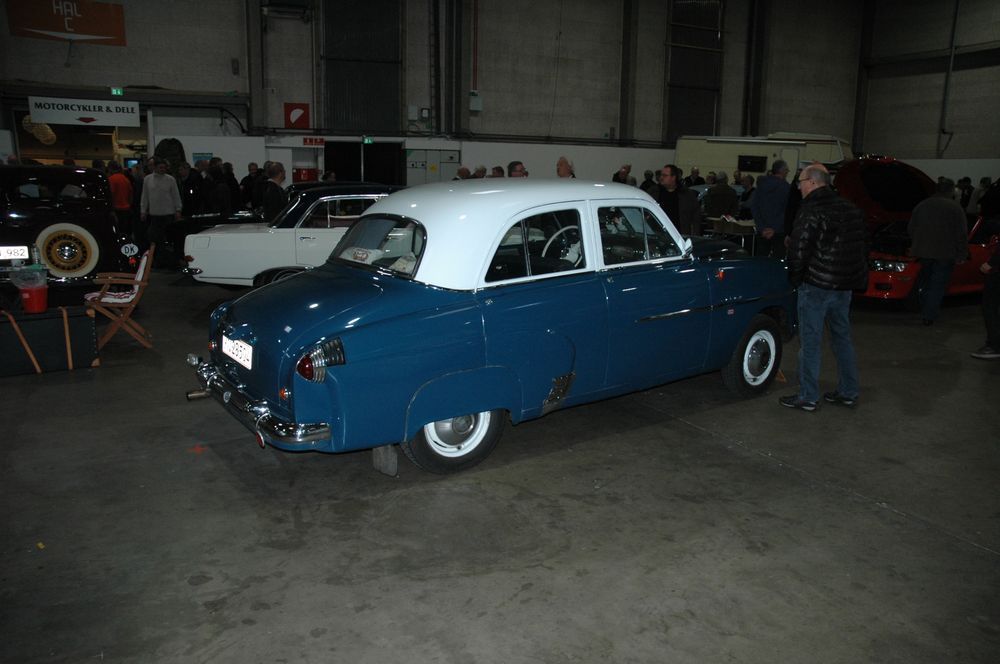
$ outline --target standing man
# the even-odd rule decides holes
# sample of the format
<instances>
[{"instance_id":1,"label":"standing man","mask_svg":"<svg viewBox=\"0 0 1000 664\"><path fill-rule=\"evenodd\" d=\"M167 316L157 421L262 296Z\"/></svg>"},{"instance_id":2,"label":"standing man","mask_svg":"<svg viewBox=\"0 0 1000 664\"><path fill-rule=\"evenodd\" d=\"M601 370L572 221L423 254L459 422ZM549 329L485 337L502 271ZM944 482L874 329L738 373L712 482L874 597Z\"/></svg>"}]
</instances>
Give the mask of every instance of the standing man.
<instances>
[{"instance_id":1,"label":"standing man","mask_svg":"<svg viewBox=\"0 0 1000 664\"><path fill-rule=\"evenodd\" d=\"M822 165L811 165L802 171L798 180L803 198L789 244L789 279L798 288L799 352L799 389L797 394L779 398L780 405L809 412L815 411L820 394L818 384L824 323L829 325L832 349L837 363L838 375L837 390L822 395L827 402L849 407L856 406L859 394L859 383L855 353L851 338L849 312L853 289L864 288L867 280L867 260L866 235L863 214L857 207L839 196L830 187L830 173Z\"/></svg>"},{"instance_id":2,"label":"standing man","mask_svg":"<svg viewBox=\"0 0 1000 664\"><path fill-rule=\"evenodd\" d=\"M154 267L170 266L174 263L164 255L170 253L165 241L167 227L170 223L181 219L182 202L176 182L172 176L167 173L167 161L161 157L153 157L154 171L144 178L141 194L140 208L141 214L140 232L145 235L143 244L157 243L159 251L154 254Z\"/></svg>"},{"instance_id":3,"label":"standing man","mask_svg":"<svg viewBox=\"0 0 1000 664\"><path fill-rule=\"evenodd\" d=\"M576 178L573 163L564 156L560 156L556 165L556 174L558 178Z\"/></svg>"},{"instance_id":4,"label":"standing man","mask_svg":"<svg viewBox=\"0 0 1000 664\"><path fill-rule=\"evenodd\" d=\"M263 206L264 210L263 219L265 223L270 223L284 208L288 201L287 193L282 186L286 177L284 165L280 162L270 162L267 172L268 179L265 185L263 193Z\"/></svg>"},{"instance_id":5,"label":"standing man","mask_svg":"<svg viewBox=\"0 0 1000 664\"><path fill-rule=\"evenodd\" d=\"M979 359L1000 359L1000 244L996 244L988 261L981 264L979 268L982 273L986 275L984 288L982 296L982 310L987 336L985 345L970 355Z\"/></svg>"},{"instance_id":6,"label":"standing man","mask_svg":"<svg viewBox=\"0 0 1000 664\"><path fill-rule=\"evenodd\" d=\"M509 177L513 178L520 177L527 177L527 172L522 161L509 161L507 172Z\"/></svg>"},{"instance_id":7,"label":"standing man","mask_svg":"<svg viewBox=\"0 0 1000 664\"><path fill-rule=\"evenodd\" d=\"M253 188L257 178L258 164L251 161L248 165L248 174L242 178L239 184L241 195L240 203L242 209L250 209L253 195Z\"/></svg>"},{"instance_id":8,"label":"standing man","mask_svg":"<svg viewBox=\"0 0 1000 664\"><path fill-rule=\"evenodd\" d=\"M695 192L681 186L682 170L672 164L666 164L660 172L660 184L647 192L661 207L681 234L687 236L701 234L701 225L699 201Z\"/></svg>"},{"instance_id":9,"label":"standing man","mask_svg":"<svg viewBox=\"0 0 1000 664\"><path fill-rule=\"evenodd\" d=\"M921 268L914 286L918 292L923 325L932 325L939 313L941 303L956 264L964 263L968 255L967 225L964 209L954 199L954 181L945 178L937 183L935 194L921 202L914 208L907 228L911 241L910 254L920 260Z\"/></svg>"},{"instance_id":10,"label":"standing man","mask_svg":"<svg viewBox=\"0 0 1000 664\"><path fill-rule=\"evenodd\" d=\"M108 180L112 198L112 203L119 225L119 232L125 233L131 236L133 232L132 214L133 187L130 179L123 174L121 165L116 161L111 160L108 164L109 175Z\"/></svg>"},{"instance_id":11,"label":"standing man","mask_svg":"<svg viewBox=\"0 0 1000 664\"><path fill-rule=\"evenodd\" d=\"M783 258L785 254L784 231L785 225L785 211L789 195L790 186L786 180L789 170L786 162L777 159L772 165L770 173L759 178L752 203L751 210L758 235L756 246L756 254L770 257Z\"/></svg>"}]
</instances>

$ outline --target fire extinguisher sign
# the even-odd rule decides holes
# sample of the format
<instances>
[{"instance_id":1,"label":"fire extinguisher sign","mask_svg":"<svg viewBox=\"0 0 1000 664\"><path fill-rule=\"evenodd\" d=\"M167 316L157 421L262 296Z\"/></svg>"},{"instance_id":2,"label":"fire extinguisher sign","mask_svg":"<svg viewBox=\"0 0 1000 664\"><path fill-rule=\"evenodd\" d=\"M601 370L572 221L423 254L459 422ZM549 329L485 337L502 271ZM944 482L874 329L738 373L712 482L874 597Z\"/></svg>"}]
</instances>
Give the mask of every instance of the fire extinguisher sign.
<instances>
[{"instance_id":1,"label":"fire extinguisher sign","mask_svg":"<svg viewBox=\"0 0 1000 664\"><path fill-rule=\"evenodd\" d=\"M310 104L306 103L296 103L286 102L284 105L284 118L285 128L290 129L309 129L311 125L310 118Z\"/></svg>"}]
</instances>

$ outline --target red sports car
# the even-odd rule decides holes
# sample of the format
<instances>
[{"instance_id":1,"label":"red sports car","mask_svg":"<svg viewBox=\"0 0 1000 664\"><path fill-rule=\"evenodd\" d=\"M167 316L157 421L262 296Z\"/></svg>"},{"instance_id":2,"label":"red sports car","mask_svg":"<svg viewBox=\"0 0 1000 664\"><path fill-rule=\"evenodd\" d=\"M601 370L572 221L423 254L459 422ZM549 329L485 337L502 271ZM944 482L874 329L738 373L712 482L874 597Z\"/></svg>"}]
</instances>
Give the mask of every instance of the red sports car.
<instances>
[{"instance_id":1,"label":"red sports car","mask_svg":"<svg viewBox=\"0 0 1000 664\"><path fill-rule=\"evenodd\" d=\"M835 185L839 193L859 206L865 213L871 235L870 268L868 286L862 296L886 300L903 300L917 297L915 286L920 269L919 261L908 254L910 242L907 229L910 214L915 206L934 192L934 182L919 169L892 158L866 156L849 162L836 173ZM980 217L969 221L969 259L956 267L947 291L949 295L982 291L985 277L978 268L986 261L1000 238L1000 223L995 219L986 220Z\"/></svg>"}]
</instances>

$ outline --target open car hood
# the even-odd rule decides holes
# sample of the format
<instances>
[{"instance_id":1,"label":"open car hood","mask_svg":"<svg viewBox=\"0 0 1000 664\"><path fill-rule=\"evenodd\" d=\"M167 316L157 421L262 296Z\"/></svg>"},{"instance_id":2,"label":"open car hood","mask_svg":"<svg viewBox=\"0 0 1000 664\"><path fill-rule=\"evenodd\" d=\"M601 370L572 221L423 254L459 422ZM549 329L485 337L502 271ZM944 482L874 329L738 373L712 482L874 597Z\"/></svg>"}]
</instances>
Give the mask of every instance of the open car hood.
<instances>
[{"instance_id":1,"label":"open car hood","mask_svg":"<svg viewBox=\"0 0 1000 664\"><path fill-rule=\"evenodd\" d=\"M889 157L875 156L863 156L847 162L837 171L834 184L839 194L852 202L862 210L869 225L874 228L901 222L907 222L914 207L933 193L935 184L927 175L913 166Z\"/></svg>"}]
</instances>

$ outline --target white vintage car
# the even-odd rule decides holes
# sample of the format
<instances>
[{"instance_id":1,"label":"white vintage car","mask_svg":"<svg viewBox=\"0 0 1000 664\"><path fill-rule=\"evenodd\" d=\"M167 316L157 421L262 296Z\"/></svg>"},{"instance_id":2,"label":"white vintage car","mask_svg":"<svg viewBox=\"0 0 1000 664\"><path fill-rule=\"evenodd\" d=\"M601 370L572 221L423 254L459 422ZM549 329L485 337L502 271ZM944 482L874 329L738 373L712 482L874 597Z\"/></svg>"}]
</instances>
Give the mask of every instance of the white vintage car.
<instances>
[{"instance_id":1,"label":"white vintage car","mask_svg":"<svg viewBox=\"0 0 1000 664\"><path fill-rule=\"evenodd\" d=\"M347 229L367 208L399 187L358 183L345 183L307 189L295 195L283 211L270 223L221 224L187 237L184 243L184 253L188 266L184 271L199 281L240 286L259 286L324 263Z\"/></svg>"}]
</instances>

